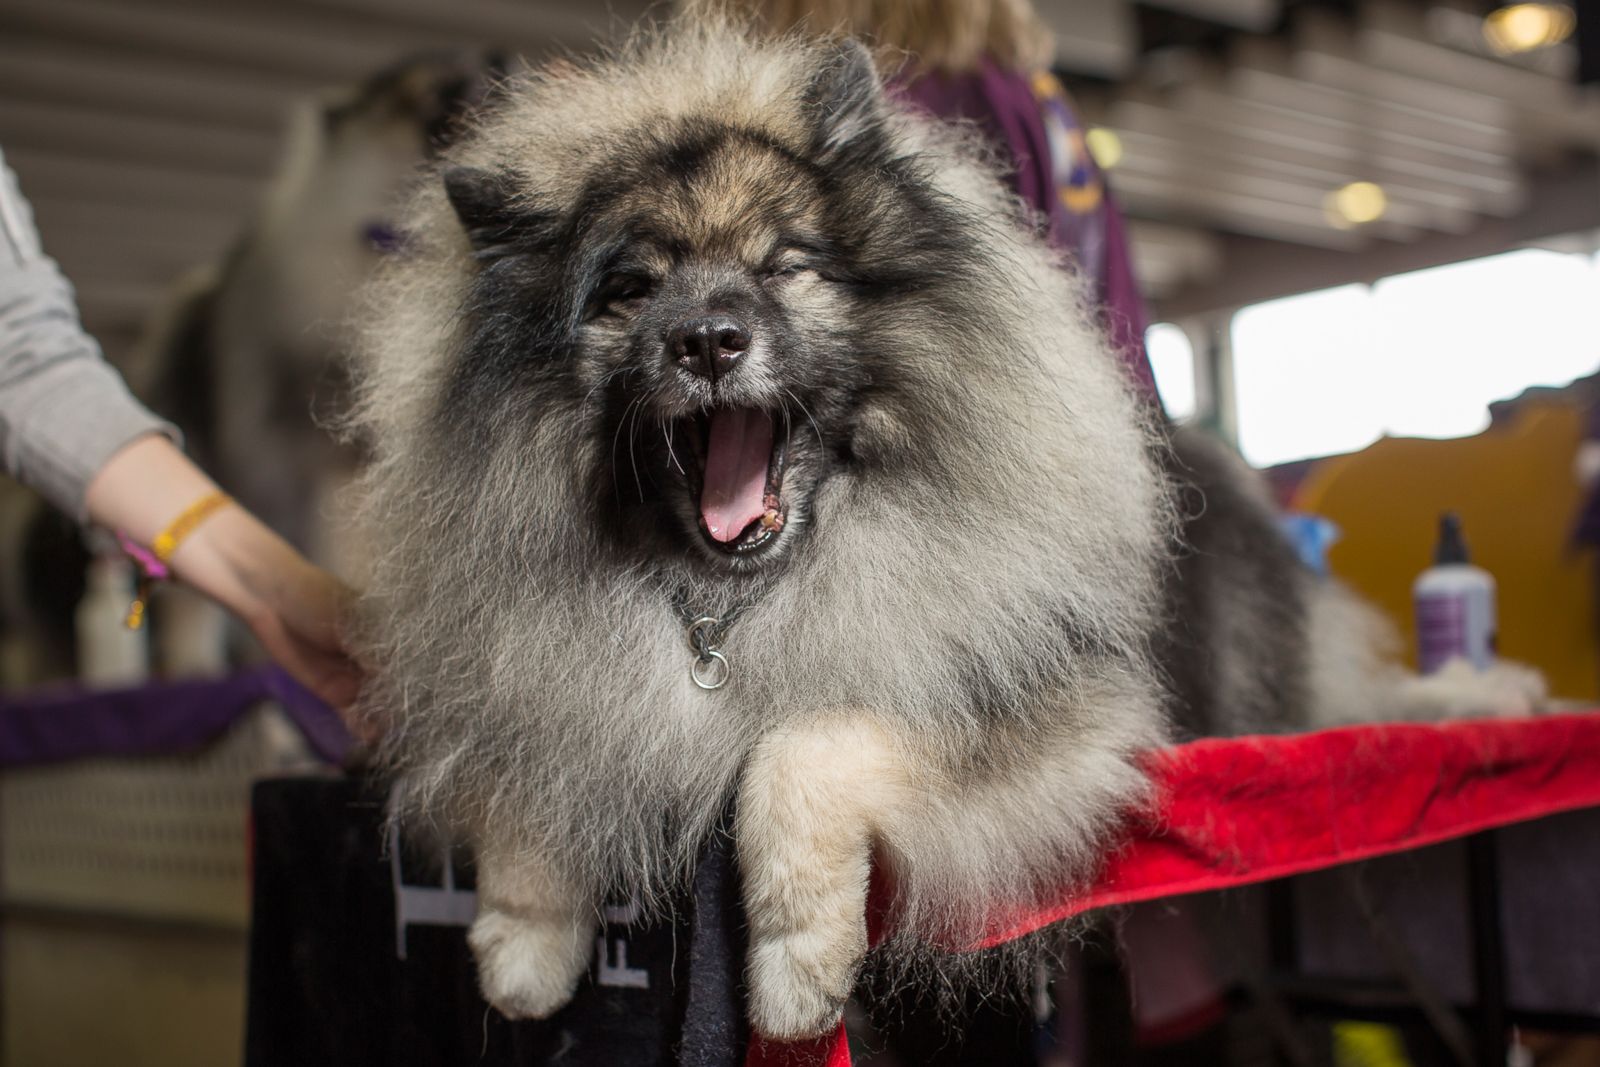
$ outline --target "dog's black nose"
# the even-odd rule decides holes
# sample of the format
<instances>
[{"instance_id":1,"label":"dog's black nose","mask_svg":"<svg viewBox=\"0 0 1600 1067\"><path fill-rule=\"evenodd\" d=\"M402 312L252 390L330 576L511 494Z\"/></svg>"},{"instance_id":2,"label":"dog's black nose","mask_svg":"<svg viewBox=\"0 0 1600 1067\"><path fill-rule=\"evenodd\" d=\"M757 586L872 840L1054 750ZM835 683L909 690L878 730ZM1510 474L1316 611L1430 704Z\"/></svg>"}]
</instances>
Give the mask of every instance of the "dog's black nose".
<instances>
[{"instance_id":1,"label":"dog's black nose","mask_svg":"<svg viewBox=\"0 0 1600 1067\"><path fill-rule=\"evenodd\" d=\"M751 332L742 322L728 315L712 315L683 321L669 332L666 342L667 356L691 372L714 381L734 368L751 343Z\"/></svg>"}]
</instances>

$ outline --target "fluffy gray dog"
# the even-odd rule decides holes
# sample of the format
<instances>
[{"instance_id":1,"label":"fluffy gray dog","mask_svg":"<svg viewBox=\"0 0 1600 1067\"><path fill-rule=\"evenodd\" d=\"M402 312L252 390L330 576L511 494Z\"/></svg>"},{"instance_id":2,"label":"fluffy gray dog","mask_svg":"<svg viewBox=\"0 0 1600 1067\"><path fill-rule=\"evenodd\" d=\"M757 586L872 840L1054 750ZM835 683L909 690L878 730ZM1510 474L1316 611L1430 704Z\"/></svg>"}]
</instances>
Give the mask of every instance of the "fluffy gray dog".
<instances>
[{"instance_id":1,"label":"fluffy gray dog","mask_svg":"<svg viewBox=\"0 0 1600 1067\"><path fill-rule=\"evenodd\" d=\"M860 47L791 39L763 43L703 25L646 37L609 59L528 78L451 154L403 223L414 244L374 293L357 421L376 449L367 484L374 581L365 605L367 655L380 666L366 699L391 721L387 747L415 810L473 841L479 858L480 912L470 935L487 999L511 1017L544 1016L566 1002L589 961L600 900L619 888L655 903L680 884L730 796L749 924L751 1021L769 1037L816 1035L836 1022L867 949L865 895L874 859L894 884L889 954L972 944L995 916L1090 874L1120 814L1145 788L1134 755L1165 740L1173 713L1227 709L1244 719L1345 718L1374 701L1431 707L1443 692L1380 665L1367 615L1302 574L1240 469L1218 451L1169 443L1129 393L1076 282L1034 235L979 150L960 133L896 109ZM1179 511L1205 512L1186 553Z\"/></svg>"}]
</instances>

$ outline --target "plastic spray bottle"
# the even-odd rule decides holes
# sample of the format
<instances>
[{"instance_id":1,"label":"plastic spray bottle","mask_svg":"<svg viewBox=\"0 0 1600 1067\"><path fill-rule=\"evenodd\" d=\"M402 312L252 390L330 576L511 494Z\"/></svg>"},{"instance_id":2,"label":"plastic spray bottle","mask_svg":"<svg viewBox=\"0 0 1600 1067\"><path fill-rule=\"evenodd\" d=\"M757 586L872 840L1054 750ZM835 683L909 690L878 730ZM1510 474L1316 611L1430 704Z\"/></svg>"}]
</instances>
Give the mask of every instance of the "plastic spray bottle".
<instances>
[{"instance_id":1,"label":"plastic spray bottle","mask_svg":"<svg viewBox=\"0 0 1600 1067\"><path fill-rule=\"evenodd\" d=\"M135 589L134 564L116 550L115 542L97 529L85 539L91 553L86 578L86 590L76 609L77 658L79 680L92 687L113 687L137 684L148 677L148 629L131 630L124 624Z\"/></svg>"},{"instance_id":2,"label":"plastic spray bottle","mask_svg":"<svg viewBox=\"0 0 1600 1067\"><path fill-rule=\"evenodd\" d=\"M1435 671L1454 658L1464 658L1480 671L1489 667L1495 658L1496 636L1495 580L1487 571L1471 565L1459 517L1452 512L1441 515L1433 566L1424 571L1414 583L1413 592L1420 670L1424 675Z\"/></svg>"}]
</instances>

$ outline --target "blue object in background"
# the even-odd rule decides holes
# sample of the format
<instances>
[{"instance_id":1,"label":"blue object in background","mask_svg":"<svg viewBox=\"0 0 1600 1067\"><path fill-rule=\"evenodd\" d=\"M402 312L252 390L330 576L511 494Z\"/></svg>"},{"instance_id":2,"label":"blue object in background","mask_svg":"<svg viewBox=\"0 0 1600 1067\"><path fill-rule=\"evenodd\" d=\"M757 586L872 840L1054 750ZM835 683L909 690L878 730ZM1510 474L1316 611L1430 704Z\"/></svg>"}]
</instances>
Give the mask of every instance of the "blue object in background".
<instances>
[{"instance_id":1,"label":"blue object in background","mask_svg":"<svg viewBox=\"0 0 1600 1067\"><path fill-rule=\"evenodd\" d=\"M1339 539L1341 532L1335 523L1321 516L1303 513L1289 513L1280 517L1281 528L1303 562L1321 577L1328 574L1327 551Z\"/></svg>"}]
</instances>

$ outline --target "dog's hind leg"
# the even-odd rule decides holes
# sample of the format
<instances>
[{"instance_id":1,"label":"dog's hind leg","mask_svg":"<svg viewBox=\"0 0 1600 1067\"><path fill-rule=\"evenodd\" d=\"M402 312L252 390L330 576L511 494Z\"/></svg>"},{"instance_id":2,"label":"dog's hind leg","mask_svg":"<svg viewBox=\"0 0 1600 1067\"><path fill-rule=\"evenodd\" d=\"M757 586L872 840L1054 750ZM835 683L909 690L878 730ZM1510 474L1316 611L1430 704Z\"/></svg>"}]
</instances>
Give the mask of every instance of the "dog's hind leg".
<instances>
[{"instance_id":1,"label":"dog's hind leg","mask_svg":"<svg viewBox=\"0 0 1600 1067\"><path fill-rule=\"evenodd\" d=\"M758 745L744 773L739 794L735 831L750 933L748 976L751 1021L758 1032L773 1038L794 1039L821 1035L838 1022L867 949L866 902L873 844L878 832L878 817L905 802L909 778L893 739L879 726L863 718L843 715L771 734Z\"/></svg>"},{"instance_id":2,"label":"dog's hind leg","mask_svg":"<svg viewBox=\"0 0 1600 1067\"><path fill-rule=\"evenodd\" d=\"M478 963L480 985L485 999L509 1019L546 1018L569 1001L595 952L596 904L565 879L551 865L532 855L485 849L478 856L478 913L467 938Z\"/></svg>"}]
</instances>

